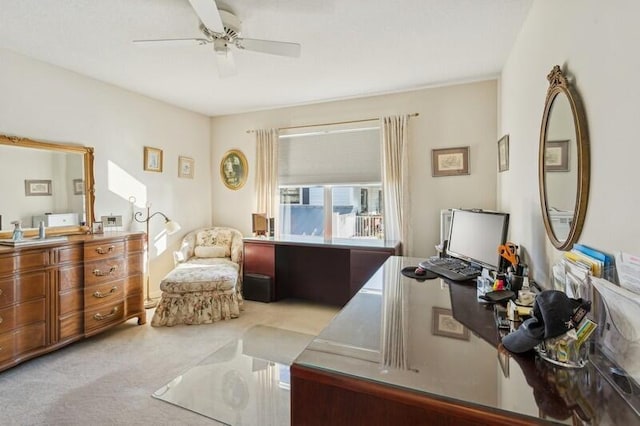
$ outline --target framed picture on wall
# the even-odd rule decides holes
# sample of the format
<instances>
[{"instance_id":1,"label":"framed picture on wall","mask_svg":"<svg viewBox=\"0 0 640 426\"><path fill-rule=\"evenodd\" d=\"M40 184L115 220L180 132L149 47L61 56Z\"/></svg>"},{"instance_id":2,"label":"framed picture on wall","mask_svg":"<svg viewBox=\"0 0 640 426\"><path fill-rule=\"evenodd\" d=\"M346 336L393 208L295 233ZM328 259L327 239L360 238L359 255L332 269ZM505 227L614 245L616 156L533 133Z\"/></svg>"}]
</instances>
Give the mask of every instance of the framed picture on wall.
<instances>
[{"instance_id":1,"label":"framed picture on wall","mask_svg":"<svg viewBox=\"0 0 640 426\"><path fill-rule=\"evenodd\" d=\"M498 142L498 171L500 172L509 171L509 135L504 135Z\"/></svg>"},{"instance_id":2,"label":"framed picture on wall","mask_svg":"<svg viewBox=\"0 0 640 426\"><path fill-rule=\"evenodd\" d=\"M194 179L194 159L189 157L179 156L178 161L178 177L185 178Z\"/></svg>"},{"instance_id":3,"label":"framed picture on wall","mask_svg":"<svg viewBox=\"0 0 640 426\"><path fill-rule=\"evenodd\" d=\"M245 184L248 173L248 164L245 155L239 150L234 149L229 151L224 154L220 163L220 173L222 181L227 188L234 190L240 189Z\"/></svg>"},{"instance_id":4,"label":"framed picture on wall","mask_svg":"<svg viewBox=\"0 0 640 426\"><path fill-rule=\"evenodd\" d=\"M469 175L469 147L455 147L457 148L436 149L432 150L432 176L437 177L446 176Z\"/></svg>"},{"instance_id":5,"label":"framed picture on wall","mask_svg":"<svg viewBox=\"0 0 640 426\"><path fill-rule=\"evenodd\" d=\"M569 140L561 140L559 141L545 141L545 172L565 172L569 171Z\"/></svg>"},{"instance_id":6,"label":"framed picture on wall","mask_svg":"<svg viewBox=\"0 0 640 426\"><path fill-rule=\"evenodd\" d=\"M163 168L163 150L156 148L148 147L144 146L144 170L147 171L162 172Z\"/></svg>"},{"instance_id":7,"label":"framed picture on wall","mask_svg":"<svg viewBox=\"0 0 640 426\"><path fill-rule=\"evenodd\" d=\"M74 195L81 195L85 193L84 182L82 179L73 179L73 187Z\"/></svg>"},{"instance_id":8,"label":"framed picture on wall","mask_svg":"<svg viewBox=\"0 0 640 426\"><path fill-rule=\"evenodd\" d=\"M25 180L25 196L48 196L52 195L52 180Z\"/></svg>"}]
</instances>

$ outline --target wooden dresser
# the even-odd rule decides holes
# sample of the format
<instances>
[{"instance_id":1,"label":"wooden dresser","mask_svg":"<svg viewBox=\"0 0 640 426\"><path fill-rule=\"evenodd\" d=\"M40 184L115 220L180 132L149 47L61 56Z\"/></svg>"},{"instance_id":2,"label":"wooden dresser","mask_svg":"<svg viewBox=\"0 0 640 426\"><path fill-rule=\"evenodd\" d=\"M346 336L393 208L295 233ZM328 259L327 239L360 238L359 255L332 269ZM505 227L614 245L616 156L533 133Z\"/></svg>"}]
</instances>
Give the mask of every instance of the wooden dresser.
<instances>
[{"instance_id":1,"label":"wooden dresser","mask_svg":"<svg viewBox=\"0 0 640 426\"><path fill-rule=\"evenodd\" d=\"M146 314L143 305L143 268L145 233L109 233L102 235L70 236L67 240L16 248L0 246L0 372L24 361L101 332L136 316L140 325L146 323Z\"/></svg>"}]
</instances>

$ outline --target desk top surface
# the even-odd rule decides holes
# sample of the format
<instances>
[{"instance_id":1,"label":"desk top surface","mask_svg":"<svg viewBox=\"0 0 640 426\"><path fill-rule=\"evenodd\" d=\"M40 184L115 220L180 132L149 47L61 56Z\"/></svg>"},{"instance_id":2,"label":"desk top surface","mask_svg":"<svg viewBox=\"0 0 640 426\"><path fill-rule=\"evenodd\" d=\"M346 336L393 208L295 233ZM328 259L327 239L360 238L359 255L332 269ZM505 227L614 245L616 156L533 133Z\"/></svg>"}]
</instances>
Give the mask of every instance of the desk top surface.
<instances>
[{"instance_id":1,"label":"desk top surface","mask_svg":"<svg viewBox=\"0 0 640 426\"><path fill-rule=\"evenodd\" d=\"M477 302L475 285L451 283L439 279L419 281L401 275L402 268L417 265L421 259L393 256L387 261L331 322L296 359L295 364L414 391L453 401L461 405L480 406L536 419L571 424L639 424L640 418L591 362L581 369L569 369L555 366L531 354L513 355L500 346L491 308Z\"/></svg>"}]
</instances>

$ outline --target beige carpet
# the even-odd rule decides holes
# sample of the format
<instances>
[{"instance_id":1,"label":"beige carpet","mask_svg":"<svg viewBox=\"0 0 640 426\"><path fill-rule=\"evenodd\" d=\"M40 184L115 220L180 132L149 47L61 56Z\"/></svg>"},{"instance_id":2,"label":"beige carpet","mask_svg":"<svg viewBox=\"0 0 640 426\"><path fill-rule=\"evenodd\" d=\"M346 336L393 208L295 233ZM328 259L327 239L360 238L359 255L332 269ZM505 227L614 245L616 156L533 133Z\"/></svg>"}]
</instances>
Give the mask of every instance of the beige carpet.
<instances>
[{"instance_id":1,"label":"beige carpet","mask_svg":"<svg viewBox=\"0 0 640 426\"><path fill-rule=\"evenodd\" d=\"M208 325L164 327L154 328L149 326L152 310L147 311L149 316L147 325L137 326L135 319L102 334L85 340L0 373L0 425L184 425L217 424L213 420L153 398L152 393L178 375L184 372L233 339L237 338L250 328L259 324L317 336L339 310L335 308L293 301L283 301L276 303L247 302L240 318Z\"/></svg>"}]
</instances>

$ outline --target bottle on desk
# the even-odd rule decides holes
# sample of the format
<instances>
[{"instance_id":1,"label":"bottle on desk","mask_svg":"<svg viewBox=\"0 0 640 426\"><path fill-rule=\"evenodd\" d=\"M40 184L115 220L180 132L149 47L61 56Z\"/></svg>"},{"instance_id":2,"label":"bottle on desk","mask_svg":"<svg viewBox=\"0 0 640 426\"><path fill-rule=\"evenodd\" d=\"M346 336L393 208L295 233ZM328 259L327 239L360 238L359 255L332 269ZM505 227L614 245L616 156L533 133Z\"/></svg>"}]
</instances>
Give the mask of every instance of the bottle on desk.
<instances>
[{"instance_id":1,"label":"bottle on desk","mask_svg":"<svg viewBox=\"0 0 640 426\"><path fill-rule=\"evenodd\" d=\"M15 241L21 241L23 238L23 231L21 227L21 221L18 220L10 222L14 225L13 235L12 233L12 240Z\"/></svg>"},{"instance_id":2,"label":"bottle on desk","mask_svg":"<svg viewBox=\"0 0 640 426\"><path fill-rule=\"evenodd\" d=\"M39 239L45 239L46 237L45 225L44 221L40 221L39 228Z\"/></svg>"}]
</instances>

